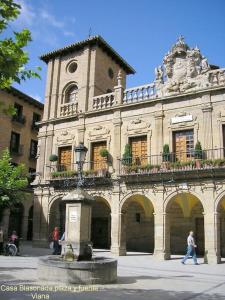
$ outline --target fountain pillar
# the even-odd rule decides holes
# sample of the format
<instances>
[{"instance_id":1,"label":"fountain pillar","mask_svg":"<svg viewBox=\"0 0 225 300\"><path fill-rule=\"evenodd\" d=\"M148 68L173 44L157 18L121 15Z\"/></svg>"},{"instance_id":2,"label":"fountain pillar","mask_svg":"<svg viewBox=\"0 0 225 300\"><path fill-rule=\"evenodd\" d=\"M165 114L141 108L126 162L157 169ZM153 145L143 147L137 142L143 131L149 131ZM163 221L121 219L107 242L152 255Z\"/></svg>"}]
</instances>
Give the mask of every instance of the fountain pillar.
<instances>
[{"instance_id":1,"label":"fountain pillar","mask_svg":"<svg viewBox=\"0 0 225 300\"><path fill-rule=\"evenodd\" d=\"M65 241L62 242L62 253L64 256L68 249L72 249L74 256L79 260L89 260L92 256L92 252L90 244L91 242L91 208L94 198L82 189L78 187L78 188L69 193L61 199L66 202L66 209L65 232Z\"/></svg>"}]
</instances>

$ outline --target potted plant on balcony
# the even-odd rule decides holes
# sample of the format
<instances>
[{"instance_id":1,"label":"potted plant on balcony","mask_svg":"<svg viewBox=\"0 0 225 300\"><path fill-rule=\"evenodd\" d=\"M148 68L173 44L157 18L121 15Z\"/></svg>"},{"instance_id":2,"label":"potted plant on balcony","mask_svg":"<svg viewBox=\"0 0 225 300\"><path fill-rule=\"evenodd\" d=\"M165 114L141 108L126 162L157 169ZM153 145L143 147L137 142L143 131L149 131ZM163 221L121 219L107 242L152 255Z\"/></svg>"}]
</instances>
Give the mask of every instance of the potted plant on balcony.
<instances>
[{"instance_id":1,"label":"potted plant on balcony","mask_svg":"<svg viewBox=\"0 0 225 300\"><path fill-rule=\"evenodd\" d=\"M162 161L162 169L169 169L170 155L169 145L168 144L164 144L163 148L162 159L163 163Z\"/></svg>"},{"instance_id":2,"label":"potted plant on balcony","mask_svg":"<svg viewBox=\"0 0 225 300\"><path fill-rule=\"evenodd\" d=\"M132 152L130 144L126 144L125 147L124 152L122 158L122 162L121 160L123 167L124 165L124 171L129 173L131 171L129 167L131 166L132 162Z\"/></svg>"},{"instance_id":3,"label":"potted plant on balcony","mask_svg":"<svg viewBox=\"0 0 225 300\"><path fill-rule=\"evenodd\" d=\"M109 155L109 151L105 148L101 148L99 152L100 156L107 159Z\"/></svg>"},{"instance_id":4,"label":"potted plant on balcony","mask_svg":"<svg viewBox=\"0 0 225 300\"><path fill-rule=\"evenodd\" d=\"M51 154L49 158L50 163L51 162L55 162L58 161L58 156L55 154Z\"/></svg>"},{"instance_id":5,"label":"potted plant on balcony","mask_svg":"<svg viewBox=\"0 0 225 300\"><path fill-rule=\"evenodd\" d=\"M197 141L195 146L194 153L195 158L196 168L201 168L201 161L203 157L203 152L202 147L200 141Z\"/></svg>"}]
</instances>

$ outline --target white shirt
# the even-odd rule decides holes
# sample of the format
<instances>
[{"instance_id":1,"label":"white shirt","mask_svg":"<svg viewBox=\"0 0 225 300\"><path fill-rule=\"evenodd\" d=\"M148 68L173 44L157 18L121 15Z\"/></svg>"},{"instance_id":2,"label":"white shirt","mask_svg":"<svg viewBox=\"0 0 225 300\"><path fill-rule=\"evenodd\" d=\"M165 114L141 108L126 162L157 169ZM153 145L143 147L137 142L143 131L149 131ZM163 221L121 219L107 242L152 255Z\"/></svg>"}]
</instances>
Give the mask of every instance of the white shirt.
<instances>
[{"instance_id":1,"label":"white shirt","mask_svg":"<svg viewBox=\"0 0 225 300\"><path fill-rule=\"evenodd\" d=\"M189 246L192 245L190 246L195 246L195 242L193 236L189 235L187 239L187 245Z\"/></svg>"}]
</instances>

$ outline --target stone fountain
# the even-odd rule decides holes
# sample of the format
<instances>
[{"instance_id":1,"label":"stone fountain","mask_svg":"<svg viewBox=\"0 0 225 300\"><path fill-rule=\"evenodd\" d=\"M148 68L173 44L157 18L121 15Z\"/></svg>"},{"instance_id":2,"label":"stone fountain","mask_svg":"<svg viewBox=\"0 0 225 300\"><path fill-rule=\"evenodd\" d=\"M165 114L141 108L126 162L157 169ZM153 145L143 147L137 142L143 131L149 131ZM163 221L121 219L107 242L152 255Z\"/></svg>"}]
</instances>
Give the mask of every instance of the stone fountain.
<instances>
[{"instance_id":1,"label":"stone fountain","mask_svg":"<svg viewBox=\"0 0 225 300\"><path fill-rule=\"evenodd\" d=\"M112 258L92 256L91 237L91 209L94 198L82 189L82 179L77 188L63 197L61 201L65 201L66 205L65 239L62 243L62 256L57 256L51 255L39 259L38 268L38 279L45 281L58 281L70 284L101 284L112 283L117 280L117 260ZM85 146L80 145L81 148Z\"/></svg>"}]
</instances>

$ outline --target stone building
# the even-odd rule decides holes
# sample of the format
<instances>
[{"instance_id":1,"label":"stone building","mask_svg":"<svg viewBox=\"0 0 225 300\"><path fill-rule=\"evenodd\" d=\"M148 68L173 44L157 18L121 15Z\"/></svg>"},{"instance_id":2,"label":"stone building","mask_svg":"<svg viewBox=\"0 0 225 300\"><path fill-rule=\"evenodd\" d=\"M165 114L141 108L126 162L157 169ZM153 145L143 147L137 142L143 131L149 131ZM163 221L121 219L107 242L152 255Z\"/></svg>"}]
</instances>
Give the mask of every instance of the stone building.
<instances>
[{"instance_id":1,"label":"stone building","mask_svg":"<svg viewBox=\"0 0 225 300\"><path fill-rule=\"evenodd\" d=\"M218 263L225 254L225 161L224 157L225 127L225 70L210 64L197 47L191 49L181 36L163 59L161 66L155 68L155 79L153 83L126 89L126 76L135 72L127 62L98 35L85 40L46 54L40 58L48 64L44 114L43 119L40 123L37 170L39 174L34 183L35 190L34 213L35 217L34 230L34 245L46 245L52 228L57 224L64 231L65 217L65 208L60 199L76 186L77 174L73 148L81 142L88 148L84 170L86 190L97 199L92 211L92 241L95 247L110 248L112 253L118 255L125 255L127 250L146 251L162 259L169 259L171 254L183 254L186 247L186 236L191 229L195 231L199 254L204 256L209 263ZM57 162L48 161L51 154L57 155Z\"/></svg>"},{"instance_id":2,"label":"stone building","mask_svg":"<svg viewBox=\"0 0 225 300\"><path fill-rule=\"evenodd\" d=\"M42 119L44 105L38 101L16 89L12 87L10 89L4 90L0 90L0 100L1 104L0 121L0 156L2 155L2 151L8 148L14 165L17 165L23 163L26 167L28 173L36 173L36 160L38 127L34 124ZM4 229L6 238L14 230L25 240L32 240L33 206L33 192L32 188L28 188L26 193L24 195L24 200L10 210L6 208L3 213L3 216L0 222ZM10 106L16 108L17 113L12 117L2 111Z\"/></svg>"}]
</instances>

